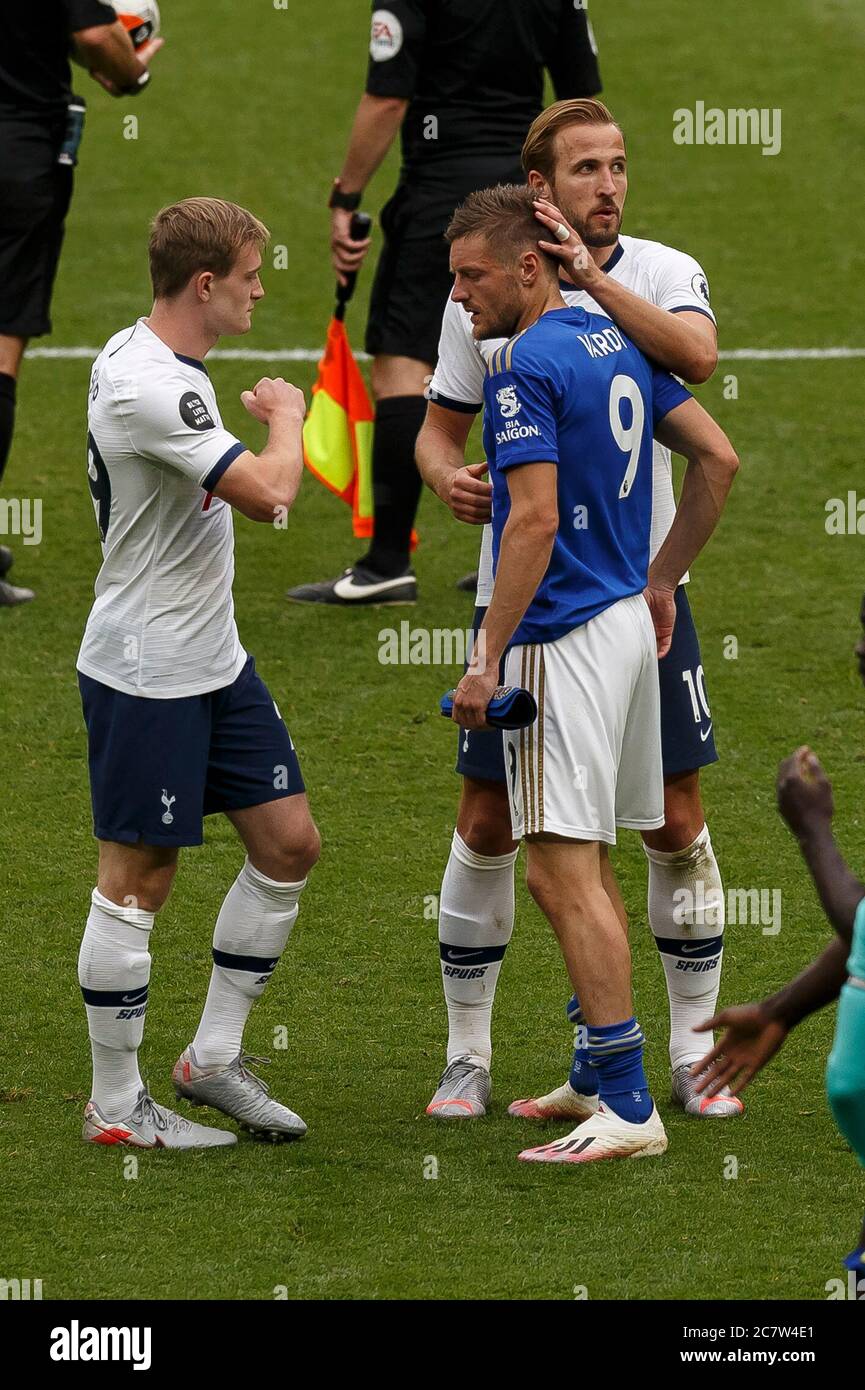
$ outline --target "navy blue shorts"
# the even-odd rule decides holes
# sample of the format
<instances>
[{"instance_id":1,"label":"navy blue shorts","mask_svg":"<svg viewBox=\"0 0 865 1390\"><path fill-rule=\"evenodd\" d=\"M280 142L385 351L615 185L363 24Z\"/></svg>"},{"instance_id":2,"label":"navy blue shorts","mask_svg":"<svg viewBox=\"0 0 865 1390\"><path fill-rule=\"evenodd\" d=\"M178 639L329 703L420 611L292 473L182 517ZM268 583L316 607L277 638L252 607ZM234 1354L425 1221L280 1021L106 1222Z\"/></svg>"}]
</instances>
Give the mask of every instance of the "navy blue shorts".
<instances>
[{"instance_id":1,"label":"navy blue shorts","mask_svg":"<svg viewBox=\"0 0 865 1390\"><path fill-rule=\"evenodd\" d=\"M660 700L663 768L665 777L701 768L718 760L713 733L713 723L707 696L699 641L689 603L686 586L680 584L675 595L677 614L670 651L659 663Z\"/></svg>"},{"instance_id":2,"label":"navy blue shorts","mask_svg":"<svg viewBox=\"0 0 865 1390\"><path fill-rule=\"evenodd\" d=\"M685 586L680 585L675 596L677 615L670 652L659 663L663 769L665 777L697 769L717 761L711 714L707 697L699 644ZM502 734L497 731L459 731L456 772L473 779L506 782ZM476 608L472 626L475 633L483 619L486 608Z\"/></svg>"},{"instance_id":3,"label":"navy blue shorts","mask_svg":"<svg viewBox=\"0 0 865 1390\"><path fill-rule=\"evenodd\" d=\"M89 746L89 765L95 836L100 840L181 847L203 843L203 816L254 806L304 792L304 784L291 738L268 690L256 671L252 655L233 684L204 694L173 699L145 698L120 692L79 672L78 676Z\"/></svg>"}]
</instances>

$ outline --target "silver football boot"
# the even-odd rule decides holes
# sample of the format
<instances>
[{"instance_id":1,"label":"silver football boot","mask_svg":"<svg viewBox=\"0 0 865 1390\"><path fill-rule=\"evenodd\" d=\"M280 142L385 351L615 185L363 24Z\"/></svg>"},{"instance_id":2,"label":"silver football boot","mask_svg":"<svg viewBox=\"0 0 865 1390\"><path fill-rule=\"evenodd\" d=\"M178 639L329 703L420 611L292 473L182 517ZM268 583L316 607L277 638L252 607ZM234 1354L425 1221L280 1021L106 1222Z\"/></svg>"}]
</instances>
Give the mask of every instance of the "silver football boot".
<instances>
[{"instance_id":1,"label":"silver football boot","mask_svg":"<svg viewBox=\"0 0 865 1390\"><path fill-rule=\"evenodd\" d=\"M83 1134L85 1141L108 1146L113 1145L146 1149L187 1149L234 1145L238 1141L235 1133L194 1123L154 1101L143 1087L129 1116L117 1121L108 1120L91 1099L85 1108Z\"/></svg>"},{"instance_id":2,"label":"silver football boot","mask_svg":"<svg viewBox=\"0 0 865 1390\"><path fill-rule=\"evenodd\" d=\"M191 1045L183 1052L173 1068L172 1077L177 1095L196 1105L206 1105L221 1111L249 1130L275 1140L301 1139L307 1132L307 1125L295 1112L270 1097L268 1085L249 1069L249 1065L268 1065L270 1060L241 1053L227 1065L216 1068L200 1067Z\"/></svg>"},{"instance_id":3,"label":"silver football boot","mask_svg":"<svg viewBox=\"0 0 865 1390\"><path fill-rule=\"evenodd\" d=\"M744 1104L740 1098L732 1095L727 1087L723 1088L718 1094L711 1096L695 1091L699 1078L691 1075L688 1063L677 1067L672 1075L671 1100L689 1115L700 1118L725 1118L741 1116L744 1112Z\"/></svg>"},{"instance_id":4,"label":"silver football boot","mask_svg":"<svg viewBox=\"0 0 865 1390\"><path fill-rule=\"evenodd\" d=\"M426 1109L426 1115L437 1118L470 1118L484 1116L491 1094L491 1076L489 1070L469 1060L465 1055L457 1058L447 1066L441 1077L437 1091Z\"/></svg>"}]
</instances>

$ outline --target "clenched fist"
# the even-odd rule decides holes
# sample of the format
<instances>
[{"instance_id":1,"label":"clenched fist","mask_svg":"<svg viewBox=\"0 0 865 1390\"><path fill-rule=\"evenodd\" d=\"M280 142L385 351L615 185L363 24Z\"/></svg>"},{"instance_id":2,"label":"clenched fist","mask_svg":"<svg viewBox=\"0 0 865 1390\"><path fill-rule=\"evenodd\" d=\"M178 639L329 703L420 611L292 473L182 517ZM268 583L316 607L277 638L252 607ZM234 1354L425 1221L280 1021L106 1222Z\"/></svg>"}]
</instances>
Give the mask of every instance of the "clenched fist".
<instances>
[{"instance_id":1,"label":"clenched fist","mask_svg":"<svg viewBox=\"0 0 865 1390\"><path fill-rule=\"evenodd\" d=\"M305 399L302 391L281 377L273 379L264 377L260 380L252 390L244 391L241 396L242 403L249 413L263 424L269 424L275 414L283 412L291 418L302 421L305 414Z\"/></svg>"}]
</instances>

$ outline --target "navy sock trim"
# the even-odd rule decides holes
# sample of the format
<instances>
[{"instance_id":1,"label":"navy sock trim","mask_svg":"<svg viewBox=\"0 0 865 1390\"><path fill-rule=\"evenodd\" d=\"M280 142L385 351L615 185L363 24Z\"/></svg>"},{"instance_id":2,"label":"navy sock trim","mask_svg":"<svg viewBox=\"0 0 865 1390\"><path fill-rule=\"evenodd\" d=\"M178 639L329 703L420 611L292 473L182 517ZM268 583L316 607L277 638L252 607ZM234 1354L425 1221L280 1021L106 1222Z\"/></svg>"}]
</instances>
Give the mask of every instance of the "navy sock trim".
<instances>
[{"instance_id":1,"label":"navy sock trim","mask_svg":"<svg viewBox=\"0 0 865 1390\"><path fill-rule=\"evenodd\" d=\"M723 936L718 936L696 940L655 937L658 949L661 953L677 957L702 959L719 954L723 947Z\"/></svg>"},{"instance_id":2,"label":"navy sock trim","mask_svg":"<svg viewBox=\"0 0 865 1390\"><path fill-rule=\"evenodd\" d=\"M279 961L279 957L258 957L232 954L213 948L212 955L214 963L223 968L259 974L272 973Z\"/></svg>"},{"instance_id":3,"label":"navy sock trim","mask_svg":"<svg viewBox=\"0 0 865 1390\"><path fill-rule=\"evenodd\" d=\"M506 949L506 945L498 947L471 948L453 945L440 941L440 957L442 961L448 964L468 967L499 962L503 959Z\"/></svg>"},{"instance_id":4,"label":"navy sock trim","mask_svg":"<svg viewBox=\"0 0 865 1390\"><path fill-rule=\"evenodd\" d=\"M85 1004L98 1007L114 1008L123 1007L140 1007L146 1005L148 997L148 987L116 991L100 991L81 986L81 991Z\"/></svg>"}]
</instances>

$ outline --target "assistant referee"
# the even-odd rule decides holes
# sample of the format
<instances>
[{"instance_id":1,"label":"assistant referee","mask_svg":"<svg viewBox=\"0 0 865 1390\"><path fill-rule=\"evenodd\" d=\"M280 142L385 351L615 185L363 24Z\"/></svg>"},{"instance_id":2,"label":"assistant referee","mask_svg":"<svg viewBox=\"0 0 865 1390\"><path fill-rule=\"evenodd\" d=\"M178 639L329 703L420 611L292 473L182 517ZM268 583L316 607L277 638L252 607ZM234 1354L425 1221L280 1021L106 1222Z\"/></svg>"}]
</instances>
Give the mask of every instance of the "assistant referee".
<instances>
[{"instance_id":1,"label":"assistant referee","mask_svg":"<svg viewBox=\"0 0 865 1390\"><path fill-rule=\"evenodd\" d=\"M136 95L150 79L147 64L163 41L155 39L136 52L112 5L88 0L4 0L0 8L0 476L1 480L12 442L18 373L28 338L51 332L50 303L73 185L73 173L83 126L85 102L71 91L70 52L114 95ZM0 607L13 606L34 597L31 590L12 586L5 578L12 563L12 551L0 544Z\"/></svg>"},{"instance_id":2,"label":"assistant referee","mask_svg":"<svg viewBox=\"0 0 865 1390\"><path fill-rule=\"evenodd\" d=\"M523 179L519 155L528 128L543 108L544 68L549 72L558 99L590 96L601 91L596 48L583 0L392 0L387 8L374 7L366 88L357 109L345 159L330 198L332 263L340 279L360 266L371 244L348 237L352 213L360 206L363 191L402 128L402 165L397 189L380 214L384 243L373 284L365 345L373 358L371 378L376 407L373 449L374 533L369 551L338 578L289 590L288 598L302 602L354 605L415 602L418 586L410 564L410 537L422 487L413 454L426 409L425 388L435 364L442 312L452 281L444 232L455 207L476 189Z\"/></svg>"}]
</instances>

